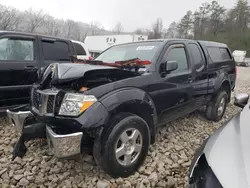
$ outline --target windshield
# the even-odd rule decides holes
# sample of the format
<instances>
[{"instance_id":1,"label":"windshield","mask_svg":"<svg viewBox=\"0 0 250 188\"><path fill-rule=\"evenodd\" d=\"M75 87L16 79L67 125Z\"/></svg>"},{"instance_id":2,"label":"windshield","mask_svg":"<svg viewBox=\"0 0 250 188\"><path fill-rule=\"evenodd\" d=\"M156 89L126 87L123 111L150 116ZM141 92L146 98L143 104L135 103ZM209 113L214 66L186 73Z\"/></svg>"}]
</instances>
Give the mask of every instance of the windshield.
<instances>
[{"instance_id":1,"label":"windshield","mask_svg":"<svg viewBox=\"0 0 250 188\"><path fill-rule=\"evenodd\" d=\"M96 58L95 60L101 61L109 63L113 63L117 61L122 61L138 58L141 60L147 60L152 61L153 58L161 43L160 41L158 42L152 42L134 43L126 44L122 45L114 46L105 51Z\"/></svg>"}]
</instances>

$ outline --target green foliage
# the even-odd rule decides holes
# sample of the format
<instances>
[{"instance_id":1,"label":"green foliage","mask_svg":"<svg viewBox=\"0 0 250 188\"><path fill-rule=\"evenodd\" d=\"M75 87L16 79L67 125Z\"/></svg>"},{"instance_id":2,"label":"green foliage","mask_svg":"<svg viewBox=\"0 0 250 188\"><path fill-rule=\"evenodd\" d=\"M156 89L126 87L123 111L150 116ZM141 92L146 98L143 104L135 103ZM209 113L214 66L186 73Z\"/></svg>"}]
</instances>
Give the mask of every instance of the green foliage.
<instances>
[{"instance_id":1,"label":"green foliage","mask_svg":"<svg viewBox=\"0 0 250 188\"><path fill-rule=\"evenodd\" d=\"M218 3L220 2L214 0L210 3L204 3L196 10L192 12L189 10L177 24L171 25L168 30L171 34L176 33L175 37L182 38L191 38L199 40L207 40L221 42L228 44L231 50L246 50L248 55L250 55L250 8L248 0L237 0L235 6L231 9L227 10Z\"/></svg>"}]
</instances>

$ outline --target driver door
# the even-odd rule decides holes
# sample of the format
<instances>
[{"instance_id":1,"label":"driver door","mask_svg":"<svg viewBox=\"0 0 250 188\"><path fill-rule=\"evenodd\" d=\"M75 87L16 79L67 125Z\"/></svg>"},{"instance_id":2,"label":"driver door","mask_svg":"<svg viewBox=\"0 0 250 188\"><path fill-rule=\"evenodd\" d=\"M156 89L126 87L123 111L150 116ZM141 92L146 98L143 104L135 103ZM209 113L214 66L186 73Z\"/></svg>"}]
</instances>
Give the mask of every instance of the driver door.
<instances>
[{"instance_id":1,"label":"driver door","mask_svg":"<svg viewBox=\"0 0 250 188\"><path fill-rule=\"evenodd\" d=\"M184 115L192 111L193 106L192 103L193 90L192 83L193 81L191 64L190 63L190 59L185 43L179 43L172 43L168 45L161 61L163 63L170 61L175 61L179 64L177 70L171 72L162 77L163 86L166 87L161 91L163 91L159 99L160 101L160 109L159 124L164 124Z\"/></svg>"},{"instance_id":2,"label":"driver door","mask_svg":"<svg viewBox=\"0 0 250 188\"><path fill-rule=\"evenodd\" d=\"M0 74L0 110L2 106L3 107L27 103L29 99L30 89L32 84L37 81L37 77L36 72L39 67L39 64L37 60L38 57L36 47L36 36L27 36L7 34L0 37L0 67L1 65Z\"/></svg>"}]
</instances>

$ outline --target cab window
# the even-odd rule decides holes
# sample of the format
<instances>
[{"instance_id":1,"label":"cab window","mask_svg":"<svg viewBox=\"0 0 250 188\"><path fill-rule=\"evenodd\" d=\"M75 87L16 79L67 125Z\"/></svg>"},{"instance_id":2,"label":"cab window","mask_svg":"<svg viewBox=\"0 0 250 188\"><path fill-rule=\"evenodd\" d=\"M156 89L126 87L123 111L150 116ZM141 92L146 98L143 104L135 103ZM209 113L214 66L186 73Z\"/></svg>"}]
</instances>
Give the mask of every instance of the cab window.
<instances>
[{"instance_id":1,"label":"cab window","mask_svg":"<svg viewBox=\"0 0 250 188\"><path fill-rule=\"evenodd\" d=\"M185 47L182 45L176 45L169 48L171 49L167 51L164 57L164 62L171 61L176 61L178 63L178 67L177 70L173 71L174 72L181 72L187 70L188 70L188 63Z\"/></svg>"},{"instance_id":2,"label":"cab window","mask_svg":"<svg viewBox=\"0 0 250 188\"><path fill-rule=\"evenodd\" d=\"M76 51L77 55L86 55L86 51L84 49L81 45L77 43L73 43L74 47Z\"/></svg>"},{"instance_id":3,"label":"cab window","mask_svg":"<svg viewBox=\"0 0 250 188\"><path fill-rule=\"evenodd\" d=\"M198 70L202 69L203 66L204 68L204 57L201 52L201 51L198 46L198 45L194 43L189 43L191 44L188 44L190 51L191 49L191 54L192 62L195 66L196 70Z\"/></svg>"},{"instance_id":4,"label":"cab window","mask_svg":"<svg viewBox=\"0 0 250 188\"><path fill-rule=\"evenodd\" d=\"M57 41L53 42L47 41L42 41L43 52L44 56L44 60L51 61L70 61L70 54L67 43L62 41Z\"/></svg>"},{"instance_id":5,"label":"cab window","mask_svg":"<svg viewBox=\"0 0 250 188\"><path fill-rule=\"evenodd\" d=\"M0 39L0 60L13 61L33 61L34 59L34 41L32 40L21 39L9 38L4 38Z\"/></svg>"}]
</instances>

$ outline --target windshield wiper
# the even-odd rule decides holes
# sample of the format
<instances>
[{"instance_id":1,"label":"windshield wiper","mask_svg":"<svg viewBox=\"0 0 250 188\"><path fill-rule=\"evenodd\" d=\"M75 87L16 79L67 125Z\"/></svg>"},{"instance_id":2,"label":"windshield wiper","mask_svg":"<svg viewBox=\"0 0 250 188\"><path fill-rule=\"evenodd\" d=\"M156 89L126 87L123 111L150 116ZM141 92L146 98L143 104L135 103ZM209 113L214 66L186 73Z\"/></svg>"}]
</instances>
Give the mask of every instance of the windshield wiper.
<instances>
[{"instance_id":1,"label":"windshield wiper","mask_svg":"<svg viewBox=\"0 0 250 188\"><path fill-rule=\"evenodd\" d=\"M147 60L143 61L138 58L132 58L134 59L130 59L121 61L117 61L113 63L108 63L98 60L78 60L78 59L72 63L88 64L93 65L99 65L113 67L121 69L132 70L136 72L141 68L144 68L146 64L147 65L150 65L151 63L151 62Z\"/></svg>"},{"instance_id":2,"label":"windshield wiper","mask_svg":"<svg viewBox=\"0 0 250 188\"><path fill-rule=\"evenodd\" d=\"M57 61L72 61L69 59L57 59Z\"/></svg>"}]
</instances>

